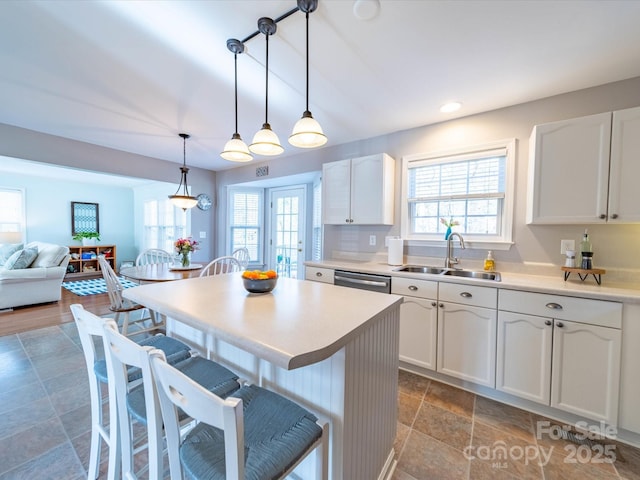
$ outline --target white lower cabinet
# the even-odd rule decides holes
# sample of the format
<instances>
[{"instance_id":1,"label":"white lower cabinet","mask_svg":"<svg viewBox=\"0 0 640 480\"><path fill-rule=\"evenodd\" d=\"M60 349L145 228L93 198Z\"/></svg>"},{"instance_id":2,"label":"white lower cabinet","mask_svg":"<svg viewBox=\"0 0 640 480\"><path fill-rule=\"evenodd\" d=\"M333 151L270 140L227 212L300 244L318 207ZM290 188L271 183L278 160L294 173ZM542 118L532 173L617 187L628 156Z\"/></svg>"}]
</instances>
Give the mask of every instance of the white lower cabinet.
<instances>
[{"instance_id":1,"label":"white lower cabinet","mask_svg":"<svg viewBox=\"0 0 640 480\"><path fill-rule=\"evenodd\" d=\"M496 389L536 402L548 405L550 400L551 377L552 339L553 324L550 319L541 317L509 312L499 311L498 316Z\"/></svg>"},{"instance_id":2,"label":"white lower cabinet","mask_svg":"<svg viewBox=\"0 0 640 480\"><path fill-rule=\"evenodd\" d=\"M597 421L601 420L614 426L617 422L620 373L620 358L622 303L533 293L501 290L499 303L496 389Z\"/></svg>"},{"instance_id":3,"label":"white lower cabinet","mask_svg":"<svg viewBox=\"0 0 640 480\"><path fill-rule=\"evenodd\" d=\"M400 308L400 323L399 360L428 370L436 370L437 316L438 312L437 303L437 282L426 281L393 277L392 282L392 293L405 296Z\"/></svg>"},{"instance_id":4,"label":"white lower cabinet","mask_svg":"<svg viewBox=\"0 0 640 480\"><path fill-rule=\"evenodd\" d=\"M305 280L315 281L317 282L333 284L334 282L334 270L328 268L305 266Z\"/></svg>"},{"instance_id":5,"label":"white lower cabinet","mask_svg":"<svg viewBox=\"0 0 640 480\"><path fill-rule=\"evenodd\" d=\"M448 301L439 301L438 310L437 371L467 381L495 388L496 337L497 313L495 307L498 292L493 288L453 284L440 283L439 299ZM450 299L461 303L453 303Z\"/></svg>"}]
</instances>

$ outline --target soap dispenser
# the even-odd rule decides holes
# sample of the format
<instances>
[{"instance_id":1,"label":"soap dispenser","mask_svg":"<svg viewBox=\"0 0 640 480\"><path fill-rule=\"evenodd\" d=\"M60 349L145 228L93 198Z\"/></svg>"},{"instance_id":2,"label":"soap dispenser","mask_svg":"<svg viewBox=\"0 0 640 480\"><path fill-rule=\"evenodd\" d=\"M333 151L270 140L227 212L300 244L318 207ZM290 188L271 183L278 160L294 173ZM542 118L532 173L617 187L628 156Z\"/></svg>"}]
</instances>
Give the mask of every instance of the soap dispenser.
<instances>
[{"instance_id":1,"label":"soap dispenser","mask_svg":"<svg viewBox=\"0 0 640 480\"><path fill-rule=\"evenodd\" d=\"M493 257L492 252L493 251L489 250L486 258L484 261L484 270L487 271L491 272L495 271L495 261Z\"/></svg>"}]
</instances>

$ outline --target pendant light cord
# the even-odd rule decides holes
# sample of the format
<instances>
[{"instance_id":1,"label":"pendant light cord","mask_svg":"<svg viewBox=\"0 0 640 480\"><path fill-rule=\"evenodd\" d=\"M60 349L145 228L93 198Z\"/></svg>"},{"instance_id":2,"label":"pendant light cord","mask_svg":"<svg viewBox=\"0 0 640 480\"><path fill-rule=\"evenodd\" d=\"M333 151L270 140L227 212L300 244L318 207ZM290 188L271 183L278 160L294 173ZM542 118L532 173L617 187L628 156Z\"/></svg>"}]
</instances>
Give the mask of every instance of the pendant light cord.
<instances>
[{"instance_id":1,"label":"pendant light cord","mask_svg":"<svg viewBox=\"0 0 640 480\"><path fill-rule=\"evenodd\" d=\"M268 124L268 94L269 88L268 90L269 67L269 34L265 32L266 44L266 65L265 74L266 78L265 83L266 88L265 97L265 124Z\"/></svg>"},{"instance_id":2,"label":"pendant light cord","mask_svg":"<svg viewBox=\"0 0 640 480\"><path fill-rule=\"evenodd\" d=\"M306 111L309 111L309 11L305 12L306 20Z\"/></svg>"},{"instance_id":3,"label":"pendant light cord","mask_svg":"<svg viewBox=\"0 0 640 480\"><path fill-rule=\"evenodd\" d=\"M237 53L234 53L234 74L235 96L235 134L238 134L238 92L237 85L238 81L237 70Z\"/></svg>"}]
</instances>

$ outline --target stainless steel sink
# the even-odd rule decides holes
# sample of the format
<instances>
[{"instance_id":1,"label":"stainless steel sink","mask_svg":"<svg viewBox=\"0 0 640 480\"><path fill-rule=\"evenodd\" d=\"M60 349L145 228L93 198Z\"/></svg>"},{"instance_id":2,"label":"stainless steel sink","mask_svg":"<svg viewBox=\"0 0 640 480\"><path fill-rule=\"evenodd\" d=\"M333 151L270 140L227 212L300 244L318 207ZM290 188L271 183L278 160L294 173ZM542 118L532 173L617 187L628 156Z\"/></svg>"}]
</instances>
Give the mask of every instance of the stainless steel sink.
<instances>
[{"instance_id":1,"label":"stainless steel sink","mask_svg":"<svg viewBox=\"0 0 640 480\"><path fill-rule=\"evenodd\" d=\"M436 274L441 274L447 270L447 269L443 267L428 266L424 266L407 265L393 270L399 272L415 273Z\"/></svg>"},{"instance_id":2,"label":"stainless steel sink","mask_svg":"<svg viewBox=\"0 0 640 480\"><path fill-rule=\"evenodd\" d=\"M447 270L443 272L443 275L472 278L488 280L497 281L501 281L500 273L496 272L486 272L463 270L455 270Z\"/></svg>"},{"instance_id":3,"label":"stainless steel sink","mask_svg":"<svg viewBox=\"0 0 640 480\"><path fill-rule=\"evenodd\" d=\"M456 277L461 277L495 281L501 281L500 273L494 272L475 271L459 269L453 269L442 267L414 265L407 265L394 269L395 272L414 273L437 275L444 275Z\"/></svg>"}]
</instances>

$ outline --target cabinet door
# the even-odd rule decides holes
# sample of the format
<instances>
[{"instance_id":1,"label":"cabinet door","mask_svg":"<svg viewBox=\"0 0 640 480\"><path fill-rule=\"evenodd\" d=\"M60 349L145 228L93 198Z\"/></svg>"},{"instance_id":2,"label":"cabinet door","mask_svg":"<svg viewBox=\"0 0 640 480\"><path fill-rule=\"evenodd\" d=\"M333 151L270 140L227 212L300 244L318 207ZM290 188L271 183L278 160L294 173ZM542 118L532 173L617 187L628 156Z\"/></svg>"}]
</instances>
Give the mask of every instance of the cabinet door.
<instances>
[{"instance_id":1,"label":"cabinet door","mask_svg":"<svg viewBox=\"0 0 640 480\"><path fill-rule=\"evenodd\" d=\"M499 311L498 316L496 379L496 388L507 393L546 405L550 403L551 368L553 323L552 319L522 314Z\"/></svg>"},{"instance_id":2,"label":"cabinet door","mask_svg":"<svg viewBox=\"0 0 640 480\"><path fill-rule=\"evenodd\" d=\"M400 309L400 360L427 369L436 370L437 315L437 301L411 297L405 297Z\"/></svg>"},{"instance_id":3,"label":"cabinet door","mask_svg":"<svg viewBox=\"0 0 640 480\"><path fill-rule=\"evenodd\" d=\"M350 180L351 160L340 161L323 164L323 172L322 183L323 223L340 225L349 224L351 218L350 211L350 190L351 192Z\"/></svg>"},{"instance_id":4,"label":"cabinet door","mask_svg":"<svg viewBox=\"0 0 640 480\"><path fill-rule=\"evenodd\" d=\"M478 384L495 388L496 329L496 310L444 302L439 302L438 318L437 371L449 375Z\"/></svg>"},{"instance_id":5,"label":"cabinet door","mask_svg":"<svg viewBox=\"0 0 640 480\"><path fill-rule=\"evenodd\" d=\"M386 154L377 154L351 160L351 218L354 224L380 224L393 225L393 202L394 160Z\"/></svg>"},{"instance_id":6,"label":"cabinet door","mask_svg":"<svg viewBox=\"0 0 640 480\"><path fill-rule=\"evenodd\" d=\"M613 112L610 170L608 221L620 223L640 222L640 190L637 185L640 178L640 107Z\"/></svg>"},{"instance_id":7,"label":"cabinet door","mask_svg":"<svg viewBox=\"0 0 640 480\"><path fill-rule=\"evenodd\" d=\"M616 426L617 419L620 371L620 352L621 330L558 320L555 320L553 347L553 365L551 406L594 420L601 420Z\"/></svg>"},{"instance_id":8,"label":"cabinet door","mask_svg":"<svg viewBox=\"0 0 640 480\"><path fill-rule=\"evenodd\" d=\"M606 221L606 217L611 129L611 112L535 126L530 139L528 203L527 208L527 223L544 224L577 224L602 223Z\"/></svg>"}]
</instances>

